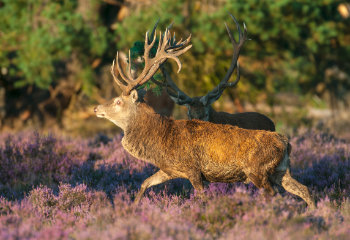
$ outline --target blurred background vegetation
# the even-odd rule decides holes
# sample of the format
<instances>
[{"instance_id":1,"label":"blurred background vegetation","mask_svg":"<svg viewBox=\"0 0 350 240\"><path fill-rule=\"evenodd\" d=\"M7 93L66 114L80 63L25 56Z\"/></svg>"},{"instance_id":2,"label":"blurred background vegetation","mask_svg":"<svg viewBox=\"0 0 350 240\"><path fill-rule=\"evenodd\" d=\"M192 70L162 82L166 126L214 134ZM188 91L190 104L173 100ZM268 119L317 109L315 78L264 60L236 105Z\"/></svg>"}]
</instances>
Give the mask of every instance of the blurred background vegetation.
<instances>
[{"instance_id":1,"label":"blurred background vegetation","mask_svg":"<svg viewBox=\"0 0 350 240\"><path fill-rule=\"evenodd\" d=\"M279 130L286 133L296 132L301 128L319 127L345 135L350 131L349 96L350 82L350 5L345 1L328 0L310 1L281 0L277 1L239 0L205 0L201 1L181 0L22 0L0 0L0 130L18 130L30 127L61 131L82 135L118 129L104 120L97 119L92 112L93 106L115 96L119 89L114 85L109 69L117 50L126 53L136 41L144 39L145 32L153 27L156 21L160 20L158 29L163 31L173 21L172 29L178 38L192 34L192 49L181 57L183 68L180 74L171 73L178 86L191 96L202 95L218 84L231 64L232 47L224 25L226 21L234 33L238 33L227 12L232 13L241 24L245 21L251 41L246 42L240 56L241 80L236 88L226 90L220 100L214 104L214 108L232 113L240 111L257 111L267 114L275 121ZM177 106L173 115L177 118L185 118L185 108ZM172 70L177 68L171 63Z\"/></svg>"}]
</instances>

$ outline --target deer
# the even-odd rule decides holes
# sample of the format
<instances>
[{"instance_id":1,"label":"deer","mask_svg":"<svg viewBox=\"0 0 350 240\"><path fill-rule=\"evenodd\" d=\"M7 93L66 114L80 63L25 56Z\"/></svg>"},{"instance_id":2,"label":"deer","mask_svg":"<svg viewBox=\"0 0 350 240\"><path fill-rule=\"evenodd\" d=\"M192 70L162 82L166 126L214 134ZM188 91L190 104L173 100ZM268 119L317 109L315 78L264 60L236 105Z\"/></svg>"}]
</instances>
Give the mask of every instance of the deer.
<instances>
[{"instance_id":1,"label":"deer","mask_svg":"<svg viewBox=\"0 0 350 240\"><path fill-rule=\"evenodd\" d=\"M265 189L267 193L272 195L276 193L273 187L281 186L287 191L302 198L311 208L315 208L315 204L307 188L292 177L290 171L290 146L287 137L275 132L260 130L243 129L236 126L224 124L216 124L206 121L196 120L177 120L158 114L139 97L138 87L151 79L154 74L167 59L173 59L178 64L178 73L181 69L181 63L178 57L193 47L190 43L191 35L185 40L176 42L167 28L163 35L159 33L159 42L155 56L150 58L149 53L155 42L156 33L152 41L148 41L148 32L146 32L144 52L143 58L145 63L144 69L137 77L133 77L130 70L131 61L129 61L127 69L122 69L119 62L118 51L111 67L111 74L122 90L122 94L106 103L95 107L94 111L97 117L107 119L123 130L124 134L121 142L125 150L133 156L155 166L160 169L144 181L133 202L138 205L147 188L177 178L183 178L188 179L196 191L202 194L204 189L203 181L216 182L236 182L253 183L256 187Z\"/></svg>"},{"instance_id":2,"label":"deer","mask_svg":"<svg viewBox=\"0 0 350 240\"><path fill-rule=\"evenodd\" d=\"M165 89L162 89L162 90L159 95L158 95L151 90L147 90L145 95L144 97L144 101L150 106L158 113L162 115L170 117L172 115L175 105L175 104L172 100L167 93Z\"/></svg>"},{"instance_id":3,"label":"deer","mask_svg":"<svg viewBox=\"0 0 350 240\"><path fill-rule=\"evenodd\" d=\"M188 109L187 113L188 119L199 119L201 120L219 124L228 124L247 129L258 129L262 130L275 131L275 126L272 120L263 114L256 112L248 112L231 114L226 112L216 112L211 105L217 100L219 99L225 89L229 87L231 88L236 86L240 79L238 58L242 47L247 39L247 29L244 23L244 30L242 33L239 23L231 13L230 15L235 23L238 30L239 37L238 42L234 39L231 32L226 23L225 25L234 50L230 67L222 80L213 90L209 91L206 95L194 97L192 98L178 88L167 71L164 66L161 66L161 70L163 75L166 80L166 84L153 79L151 80L156 84L166 88L171 99L178 105L185 105ZM235 69L237 65L237 76L235 81L230 83L228 81Z\"/></svg>"}]
</instances>

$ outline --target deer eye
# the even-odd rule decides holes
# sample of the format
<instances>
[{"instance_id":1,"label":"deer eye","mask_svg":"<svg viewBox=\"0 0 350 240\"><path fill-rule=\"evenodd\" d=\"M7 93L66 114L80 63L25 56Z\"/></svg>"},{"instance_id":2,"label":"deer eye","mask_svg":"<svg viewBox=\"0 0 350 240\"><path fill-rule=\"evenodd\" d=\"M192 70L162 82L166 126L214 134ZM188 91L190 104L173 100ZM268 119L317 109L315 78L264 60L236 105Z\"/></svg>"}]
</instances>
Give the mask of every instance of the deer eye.
<instances>
[{"instance_id":1,"label":"deer eye","mask_svg":"<svg viewBox=\"0 0 350 240\"><path fill-rule=\"evenodd\" d=\"M115 105L121 105L121 103L122 103L120 99L117 99L114 101Z\"/></svg>"}]
</instances>

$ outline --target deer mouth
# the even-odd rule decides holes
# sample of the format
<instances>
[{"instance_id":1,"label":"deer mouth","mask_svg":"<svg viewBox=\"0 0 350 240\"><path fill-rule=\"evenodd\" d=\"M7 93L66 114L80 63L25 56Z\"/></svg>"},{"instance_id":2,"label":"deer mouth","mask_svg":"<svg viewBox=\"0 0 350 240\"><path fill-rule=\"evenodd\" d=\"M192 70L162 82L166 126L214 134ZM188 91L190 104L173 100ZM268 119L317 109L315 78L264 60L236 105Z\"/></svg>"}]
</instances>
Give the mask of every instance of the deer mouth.
<instances>
[{"instance_id":1,"label":"deer mouth","mask_svg":"<svg viewBox=\"0 0 350 240\"><path fill-rule=\"evenodd\" d=\"M96 113L96 116L100 118L104 118L105 116L105 114L101 113Z\"/></svg>"},{"instance_id":2,"label":"deer mouth","mask_svg":"<svg viewBox=\"0 0 350 240\"><path fill-rule=\"evenodd\" d=\"M100 113L97 106L96 108L95 106L94 111L97 117L102 118L106 117L105 116L105 114L104 113Z\"/></svg>"}]
</instances>

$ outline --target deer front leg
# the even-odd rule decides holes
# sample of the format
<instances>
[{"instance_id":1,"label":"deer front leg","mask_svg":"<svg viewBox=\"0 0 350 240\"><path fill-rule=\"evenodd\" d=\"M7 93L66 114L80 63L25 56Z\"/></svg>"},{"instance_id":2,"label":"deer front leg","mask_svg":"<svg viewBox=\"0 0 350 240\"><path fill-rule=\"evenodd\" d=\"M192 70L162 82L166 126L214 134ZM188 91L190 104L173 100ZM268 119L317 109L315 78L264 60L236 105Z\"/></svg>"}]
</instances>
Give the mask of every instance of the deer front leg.
<instances>
[{"instance_id":1,"label":"deer front leg","mask_svg":"<svg viewBox=\"0 0 350 240\"><path fill-rule=\"evenodd\" d=\"M160 170L148 178L143 182L139 191L136 196L134 203L136 205L138 204L144 193L146 189L152 186L157 185L169 180L173 179L173 177L172 177L161 170Z\"/></svg>"},{"instance_id":2,"label":"deer front leg","mask_svg":"<svg viewBox=\"0 0 350 240\"><path fill-rule=\"evenodd\" d=\"M203 189L204 191L203 183L202 179L201 172L197 171L199 172L194 172L190 174L188 174L188 179L191 183L195 190L198 191L200 196L203 196Z\"/></svg>"}]
</instances>

